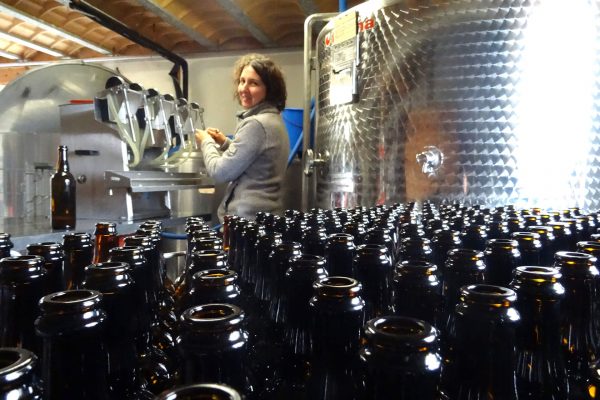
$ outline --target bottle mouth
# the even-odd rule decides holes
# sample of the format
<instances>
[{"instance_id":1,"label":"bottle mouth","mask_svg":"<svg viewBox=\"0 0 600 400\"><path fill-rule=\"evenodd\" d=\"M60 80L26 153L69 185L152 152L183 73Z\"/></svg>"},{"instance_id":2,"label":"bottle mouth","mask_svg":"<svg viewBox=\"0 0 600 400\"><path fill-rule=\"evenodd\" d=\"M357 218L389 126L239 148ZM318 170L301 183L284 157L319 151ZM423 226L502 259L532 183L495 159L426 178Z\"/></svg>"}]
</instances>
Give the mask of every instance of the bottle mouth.
<instances>
[{"instance_id":1,"label":"bottle mouth","mask_svg":"<svg viewBox=\"0 0 600 400\"><path fill-rule=\"evenodd\" d=\"M209 327L219 325L233 326L238 325L242 322L245 316L241 308L231 304L219 303L198 305L187 309L183 313L181 317L182 322L199 327L204 326Z\"/></svg>"},{"instance_id":2,"label":"bottle mouth","mask_svg":"<svg viewBox=\"0 0 600 400\"><path fill-rule=\"evenodd\" d=\"M23 255L19 256L11 256L4 258L0 260L0 264L11 263L16 263L26 265L34 265L39 264L43 265L44 261L44 258L38 255Z\"/></svg>"},{"instance_id":3,"label":"bottle mouth","mask_svg":"<svg viewBox=\"0 0 600 400\"><path fill-rule=\"evenodd\" d=\"M516 232L512 233L512 238L516 240L521 240L532 241L539 240L540 237L539 233L533 232Z\"/></svg>"},{"instance_id":4,"label":"bottle mouth","mask_svg":"<svg viewBox=\"0 0 600 400\"><path fill-rule=\"evenodd\" d=\"M563 262L567 266L571 265L577 262L588 262L592 260L595 262L595 257L592 255L587 253L570 251L557 251L554 257L556 261Z\"/></svg>"},{"instance_id":5,"label":"bottle mouth","mask_svg":"<svg viewBox=\"0 0 600 400\"><path fill-rule=\"evenodd\" d=\"M488 240L488 245L486 246L493 248L506 248L504 249L518 248L518 241L514 239L509 239L500 238L496 239L492 239Z\"/></svg>"},{"instance_id":6,"label":"bottle mouth","mask_svg":"<svg viewBox=\"0 0 600 400\"><path fill-rule=\"evenodd\" d=\"M482 259L484 256L483 252L478 250L463 248L457 248L451 249L448 253L448 258L467 259L475 261Z\"/></svg>"},{"instance_id":7,"label":"bottle mouth","mask_svg":"<svg viewBox=\"0 0 600 400\"><path fill-rule=\"evenodd\" d=\"M339 276L331 276L329 277L325 277L318 280L312 285L318 295L322 295L334 297L354 297L359 296L362 290L362 284L357 280L349 277Z\"/></svg>"},{"instance_id":8,"label":"bottle mouth","mask_svg":"<svg viewBox=\"0 0 600 400\"><path fill-rule=\"evenodd\" d=\"M470 285L461 287L460 292L461 293L460 297L461 301L468 303L476 303L490 305L497 307L509 307L516 299L516 294L514 290L502 286L482 284L477 284L475 285Z\"/></svg>"},{"instance_id":9,"label":"bottle mouth","mask_svg":"<svg viewBox=\"0 0 600 400\"><path fill-rule=\"evenodd\" d=\"M367 322L365 326L365 339L374 346L379 346L395 348L402 348L422 351L427 350L429 346L437 343L437 331L433 326L426 322L418 319L400 316L385 316L372 319Z\"/></svg>"},{"instance_id":10,"label":"bottle mouth","mask_svg":"<svg viewBox=\"0 0 600 400\"><path fill-rule=\"evenodd\" d=\"M95 270L102 272L108 272L112 274L119 274L127 272L131 270L130 264L124 262L116 261L108 261L89 265L85 267L85 271L86 275L93 274Z\"/></svg>"},{"instance_id":11,"label":"bottle mouth","mask_svg":"<svg viewBox=\"0 0 600 400\"><path fill-rule=\"evenodd\" d=\"M436 265L427 261L423 260L407 260L403 261L396 265L396 273L399 275L435 275L438 269Z\"/></svg>"},{"instance_id":12,"label":"bottle mouth","mask_svg":"<svg viewBox=\"0 0 600 400\"><path fill-rule=\"evenodd\" d=\"M324 269L326 265L326 259L322 256L310 254L303 254L293 261L292 265L297 268L308 269Z\"/></svg>"},{"instance_id":13,"label":"bottle mouth","mask_svg":"<svg viewBox=\"0 0 600 400\"><path fill-rule=\"evenodd\" d=\"M588 253L588 254L600 252L600 242L594 241L581 241L577 243L577 249L582 252Z\"/></svg>"},{"instance_id":14,"label":"bottle mouth","mask_svg":"<svg viewBox=\"0 0 600 400\"><path fill-rule=\"evenodd\" d=\"M102 295L99 291L83 289L79 289L75 290L69 290L52 293L41 298L39 304L41 310L46 312L66 314L71 313L80 313L86 311L92 311L100 307Z\"/></svg>"},{"instance_id":15,"label":"bottle mouth","mask_svg":"<svg viewBox=\"0 0 600 400\"><path fill-rule=\"evenodd\" d=\"M208 384L205 383L201 384L195 384L183 386L173 389L161 394L156 397L157 400L172 400L181 398L184 399L190 399L194 398L203 399L237 400L242 400L241 395L234 389L228 386L221 384Z\"/></svg>"},{"instance_id":16,"label":"bottle mouth","mask_svg":"<svg viewBox=\"0 0 600 400\"><path fill-rule=\"evenodd\" d=\"M213 268L211 269L199 271L193 274L192 280L199 283L203 286L223 286L233 284L238 277L237 272L223 268Z\"/></svg>"},{"instance_id":17,"label":"bottle mouth","mask_svg":"<svg viewBox=\"0 0 600 400\"><path fill-rule=\"evenodd\" d=\"M329 241L332 242L350 242L354 240L354 236L348 233L335 233L329 236Z\"/></svg>"},{"instance_id":18,"label":"bottle mouth","mask_svg":"<svg viewBox=\"0 0 600 400\"><path fill-rule=\"evenodd\" d=\"M20 348L0 348L0 382L3 384L10 384L21 379L25 375L32 371L37 362L37 358L35 354L28 350Z\"/></svg>"},{"instance_id":19,"label":"bottle mouth","mask_svg":"<svg viewBox=\"0 0 600 400\"><path fill-rule=\"evenodd\" d=\"M515 269L515 277L541 283L542 282L557 282L562 276L559 269L555 267L533 266L520 266Z\"/></svg>"}]
</instances>

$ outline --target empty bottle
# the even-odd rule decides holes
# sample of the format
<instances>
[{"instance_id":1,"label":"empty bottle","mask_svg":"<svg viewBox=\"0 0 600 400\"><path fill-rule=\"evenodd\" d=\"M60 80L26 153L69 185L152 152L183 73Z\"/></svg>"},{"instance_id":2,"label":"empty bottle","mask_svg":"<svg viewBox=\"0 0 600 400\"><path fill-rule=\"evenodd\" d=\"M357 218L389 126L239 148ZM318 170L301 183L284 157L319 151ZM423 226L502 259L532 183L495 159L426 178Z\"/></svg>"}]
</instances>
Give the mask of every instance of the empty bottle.
<instances>
[{"instance_id":1,"label":"empty bottle","mask_svg":"<svg viewBox=\"0 0 600 400\"><path fill-rule=\"evenodd\" d=\"M600 334L596 311L598 303L598 288L599 272L595 265L596 259L592 255L584 253L564 251L560 251L555 254L555 265L562 275L561 282L565 288L565 297L562 303L561 314L561 341L566 351L566 361L569 378L570 394L571 398L583 398L589 371L588 365L595 360L600 348Z\"/></svg>"},{"instance_id":2,"label":"empty bottle","mask_svg":"<svg viewBox=\"0 0 600 400\"><path fill-rule=\"evenodd\" d=\"M74 177L70 171L68 159L68 150L67 146L58 146L58 158L56 171L52 176L50 180L51 192L51 219L52 229L75 229L76 223L76 182Z\"/></svg>"},{"instance_id":3,"label":"empty bottle","mask_svg":"<svg viewBox=\"0 0 600 400\"><path fill-rule=\"evenodd\" d=\"M404 261L397 265L394 272L393 285L393 310L395 315L411 317L425 321L432 325L437 326L441 312L442 300L442 285L437 276L437 268L434 264L424 261Z\"/></svg>"},{"instance_id":4,"label":"empty bottle","mask_svg":"<svg viewBox=\"0 0 600 400\"><path fill-rule=\"evenodd\" d=\"M39 313L38 302L41 297L47 294L47 272L44 266L45 262L41 256L26 255L22 256L7 257L0 260L0 347L22 347L40 354L41 346L41 341L36 337L34 329L34 322Z\"/></svg>"},{"instance_id":5,"label":"empty bottle","mask_svg":"<svg viewBox=\"0 0 600 400\"><path fill-rule=\"evenodd\" d=\"M519 312L513 307L517 296L513 290L499 286L487 285L469 285L461 289L460 301L455 309L454 324L448 333L448 350L444 355L445 364L444 368L443 387L444 393L454 400L469 400L491 399L517 400L515 369L516 355L516 329L520 320Z\"/></svg>"},{"instance_id":6,"label":"empty bottle","mask_svg":"<svg viewBox=\"0 0 600 400\"><path fill-rule=\"evenodd\" d=\"M442 361L440 353L437 332L431 325L423 321L411 318L398 316L383 316L368 321L364 328L364 337L359 354L364 366L364 379L363 398L369 400L397 399L402 400L434 400L438 398L438 389Z\"/></svg>"},{"instance_id":7,"label":"empty bottle","mask_svg":"<svg viewBox=\"0 0 600 400\"><path fill-rule=\"evenodd\" d=\"M177 341L183 363L183 381L187 384L201 382L218 382L238 388L243 395L250 399L254 398L255 394L254 378L250 370L247 354L248 350L248 334L244 327L245 314L239 307L229 304L216 303L195 306L184 311L180 320L180 334Z\"/></svg>"},{"instance_id":8,"label":"empty bottle","mask_svg":"<svg viewBox=\"0 0 600 400\"><path fill-rule=\"evenodd\" d=\"M65 253L64 268L64 278L65 288L68 290L80 288L84 278L84 271L85 267L91 264L93 260L93 255L94 247L90 235L86 233L79 232L77 233L68 233L63 236L63 248Z\"/></svg>"},{"instance_id":9,"label":"empty bottle","mask_svg":"<svg viewBox=\"0 0 600 400\"><path fill-rule=\"evenodd\" d=\"M4 400L41 400L44 398L40 381L37 374L38 358L34 353L26 349L18 348L9 348L5 347L0 349L0 398Z\"/></svg>"},{"instance_id":10,"label":"empty bottle","mask_svg":"<svg viewBox=\"0 0 600 400\"><path fill-rule=\"evenodd\" d=\"M110 396L107 376L108 364L105 339L103 331L106 323L106 313L101 307L102 294L92 290L74 290L53 293L43 297L39 304L41 313L35 323L36 333L43 339L42 368L42 377L45 399L52 400L76 399L109 400Z\"/></svg>"},{"instance_id":11,"label":"empty bottle","mask_svg":"<svg viewBox=\"0 0 600 400\"><path fill-rule=\"evenodd\" d=\"M95 227L94 236L95 234L94 257L93 262L98 263L108 261L109 257L109 253L111 249L118 246L118 240L116 224L111 222L98 222Z\"/></svg>"},{"instance_id":12,"label":"empty bottle","mask_svg":"<svg viewBox=\"0 0 600 400\"><path fill-rule=\"evenodd\" d=\"M527 266L516 267L513 281L510 285L517 295L515 306L521 317L521 322L517 328L517 353L516 370L517 388L520 400L527 399L549 399L553 400L566 399L568 392L568 384L566 366L561 345L560 322L560 307L566 291L560 282L561 275L558 269L553 267Z\"/></svg>"},{"instance_id":13,"label":"empty bottle","mask_svg":"<svg viewBox=\"0 0 600 400\"><path fill-rule=\"evenodd\" d=\"M360 333L365 321L364 308L365 304L361 296L361 284L353 278L335 276L322 278L314 283L314 294L309 303L312 321L311 330L313 334L312 369L308 391L309 398L326 400L341 399L358 399L358 383L359 375L357 354L360 341Z\"/></svg>"}]
</instances>

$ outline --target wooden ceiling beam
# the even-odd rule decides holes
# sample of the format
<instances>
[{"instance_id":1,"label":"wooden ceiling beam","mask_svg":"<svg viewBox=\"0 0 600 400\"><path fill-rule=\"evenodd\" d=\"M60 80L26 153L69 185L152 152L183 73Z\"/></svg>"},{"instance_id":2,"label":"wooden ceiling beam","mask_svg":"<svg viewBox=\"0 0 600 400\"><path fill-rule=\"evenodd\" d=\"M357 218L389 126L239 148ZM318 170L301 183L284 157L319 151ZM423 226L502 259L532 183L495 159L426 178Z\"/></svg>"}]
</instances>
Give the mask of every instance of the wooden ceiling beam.
<instances>
[{"instance_id":1,"label":"wooden ceiling beam","mask_svg":"<svg viewBox=\"0 0 600 400\"><path fill-rule=\"evenodd\" d=\"M193 28L187 25L165 9L156 4L153 0L137 0L145 9L155 14L167 23L184 33L200 45L211 50L217 50L218 46L212 41Z\"/></svg>"},{"instance_id":2,"label":"wooden ceiling beam","mask_svg":"<svg viewBox=\"0 0 600 400\"><path fill-rule=\"evenodd\" d=\"M241 25L247 30L262 44L266 47L275 47L278 45L267 35L245 14L235 2L234 0L216 0L217 3L225 10Z\"/></svg>"}]
</instances>

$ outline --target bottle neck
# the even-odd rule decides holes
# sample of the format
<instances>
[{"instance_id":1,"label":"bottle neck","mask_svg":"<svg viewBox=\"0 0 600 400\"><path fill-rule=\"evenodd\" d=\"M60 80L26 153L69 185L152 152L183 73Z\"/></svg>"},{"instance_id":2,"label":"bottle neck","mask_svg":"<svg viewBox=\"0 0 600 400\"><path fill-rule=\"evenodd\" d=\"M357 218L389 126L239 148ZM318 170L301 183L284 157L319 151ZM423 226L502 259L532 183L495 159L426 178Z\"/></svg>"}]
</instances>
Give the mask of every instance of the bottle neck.
<instances>
[{"instance_id":1,"label":"bottle neck","mask_svg":"<svg viewBox=\"0 0 600 400\"><path fill-rule=\"evenodd\" d=\"M58 154L57 171L69 172L68 152L68 148L65 146L59 146L58 150Z\"/></svg>"}]
</instances>

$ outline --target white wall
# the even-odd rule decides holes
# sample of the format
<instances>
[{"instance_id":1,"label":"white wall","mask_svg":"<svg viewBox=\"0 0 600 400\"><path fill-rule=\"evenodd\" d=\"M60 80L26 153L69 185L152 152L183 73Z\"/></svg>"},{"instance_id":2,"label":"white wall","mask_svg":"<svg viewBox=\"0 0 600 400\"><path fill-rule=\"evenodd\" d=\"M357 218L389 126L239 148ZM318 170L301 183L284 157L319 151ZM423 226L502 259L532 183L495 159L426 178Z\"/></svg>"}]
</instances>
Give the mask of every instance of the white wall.
<instances>
[{"instance_id":1,"label":"white wall","mask_svg":"<svg viewBox=\"0 0 600 400\"><path fill-rule=\"evenodd\" d=\"M245 53L229 53L225 55L215 55L191 58L187 59L189 70L189 100L197 102L205 110L204 119L207 126L216 127L227 133L233 133L237 122L234 114L240 109L239 104L233 99L233 66L236 60ZM168 74L173 64L167 60L153 60L144 61L130 61L114 63L103 63L109 68L116 69L131 81L139 84L146 88L153 88L164 94L168 93L175 95L171 79ZM285 107L302 108L303 100L303 54L302 50L292 51L270 52L266 54L284 69L288 94L288 100Z\"/></svg>"}]
</instances>

